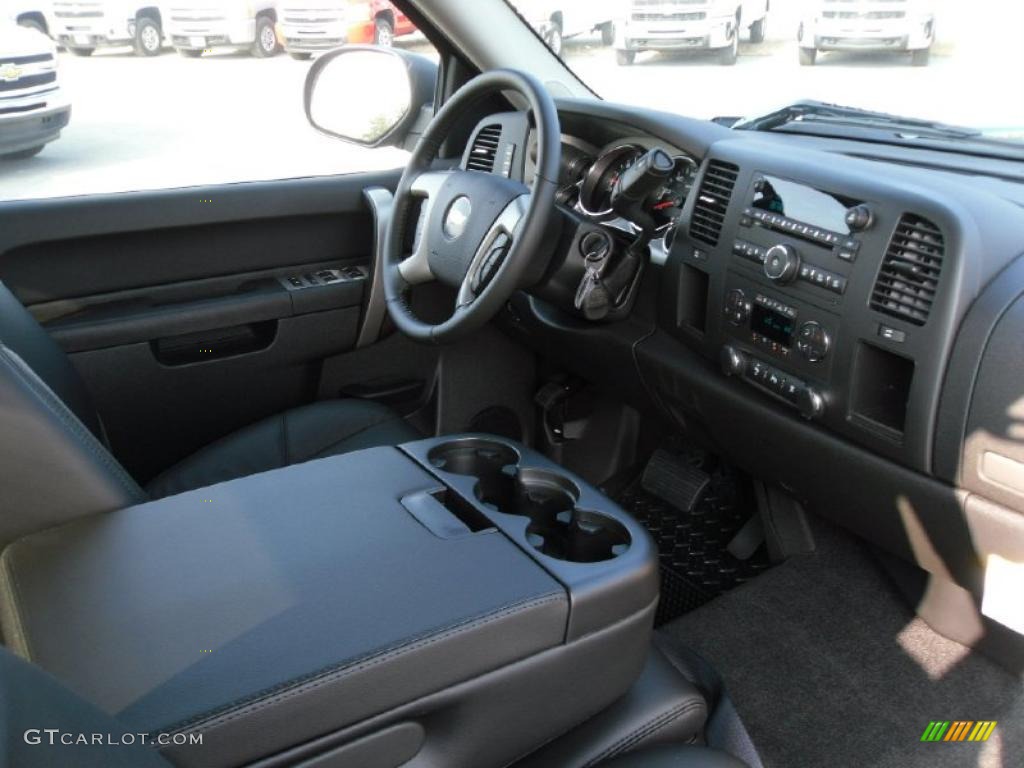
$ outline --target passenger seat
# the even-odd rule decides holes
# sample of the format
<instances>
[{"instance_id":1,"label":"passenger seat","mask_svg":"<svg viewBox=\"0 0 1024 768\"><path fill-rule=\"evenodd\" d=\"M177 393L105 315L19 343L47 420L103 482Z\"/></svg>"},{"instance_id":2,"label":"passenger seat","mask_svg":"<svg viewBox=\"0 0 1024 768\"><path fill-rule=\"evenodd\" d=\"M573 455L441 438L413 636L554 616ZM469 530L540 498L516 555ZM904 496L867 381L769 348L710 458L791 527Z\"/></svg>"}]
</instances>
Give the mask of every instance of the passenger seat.
<instances>
[{"instance_id":1,"label":"passenger seat","mask_svg":"<svg viewBox=\"0 0 1024 768\"><path fill-rule=\"evenodd\" d=\"M633 752L606 762L599 763L597 768L747 768L747 764L723 751L707 747L702 747L685 745L666 745L648 748Z\"/></svg>"}]
</instances>

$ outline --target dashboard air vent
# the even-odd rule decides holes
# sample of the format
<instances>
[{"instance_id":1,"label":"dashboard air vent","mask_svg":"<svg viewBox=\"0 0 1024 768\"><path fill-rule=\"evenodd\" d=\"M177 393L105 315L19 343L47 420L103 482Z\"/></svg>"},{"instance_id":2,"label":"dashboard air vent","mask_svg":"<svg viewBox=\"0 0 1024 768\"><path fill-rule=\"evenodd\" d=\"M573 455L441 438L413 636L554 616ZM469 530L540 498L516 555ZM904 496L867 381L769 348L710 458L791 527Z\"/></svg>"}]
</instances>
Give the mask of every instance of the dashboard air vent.
<instances>
[{"instance_id":1,"label":"dashboard air vent","mask_svg":"<svg viewBox=\"0 0 1024 768\"><path fill-rule=\"evenodd\" d=\"M883 259L870 300L871 309L923 326L928 318L937 290L945 249L944 237L941 231L934 223L920 216L904 213L898 224Z\"/></svg>"},{"instance_id":2,"label":"dashboard air vent","mask_svg":"<svg viewBox=\"0 0 1024 768\"><path fill-rule=\"evenodd\" d=\"M738 176L739 168L732 164L717 160L711 160L700 184L697 200L694 207L689 230L691 237L712 246L717 246L732 193Z\"/></svg>"},{"instance_id":3,"label":"dashboard air vent","mask_svg":"<svg viewBox=\"0 0 1024 768\"><path fill-rule=\"evenodd\" d=\"M467 160L467 169L491 173L493 170L502 132L501 124L492 124L481 129L475 138Z\"/></svg>"}]
</instances>

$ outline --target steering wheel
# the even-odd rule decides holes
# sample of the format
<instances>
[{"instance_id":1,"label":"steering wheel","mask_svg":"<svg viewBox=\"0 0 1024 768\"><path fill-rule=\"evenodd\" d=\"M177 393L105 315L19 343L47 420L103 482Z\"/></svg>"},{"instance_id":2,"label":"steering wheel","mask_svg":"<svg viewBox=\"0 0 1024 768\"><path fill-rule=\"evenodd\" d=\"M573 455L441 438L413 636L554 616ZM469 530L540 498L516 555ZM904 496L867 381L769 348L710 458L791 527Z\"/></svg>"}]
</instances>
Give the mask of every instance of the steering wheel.
<instances>
[{"instance_id":1,"label":"steering wheel","mask_svg":"<svg viewBox=\"0 0 1024 768\"><path fill-rule=\"evenodd\" d=\"M537 278L537 257L544 252L545 236L553 214L561 152L559 120L554 102L541 83L531 75L513 70L493 70L476 77L460 89L434 117L415 148L398 185L384 243L382 277L388 313L398 328L413 339L438 343L453 341L485 325L526 281ZM530 187L498 174L461 169L442 171L430 170L441 145L457 121L479 101L497 92L516 92L525 99L534 118L537 143L536 173ZM407 296L413 286L436 280L459 290L453 312L447 320L438 324L425 323L414 316ZM416 199L421 202L415 243L410 254L403 253Z\"/></svg>"}]
</instances>

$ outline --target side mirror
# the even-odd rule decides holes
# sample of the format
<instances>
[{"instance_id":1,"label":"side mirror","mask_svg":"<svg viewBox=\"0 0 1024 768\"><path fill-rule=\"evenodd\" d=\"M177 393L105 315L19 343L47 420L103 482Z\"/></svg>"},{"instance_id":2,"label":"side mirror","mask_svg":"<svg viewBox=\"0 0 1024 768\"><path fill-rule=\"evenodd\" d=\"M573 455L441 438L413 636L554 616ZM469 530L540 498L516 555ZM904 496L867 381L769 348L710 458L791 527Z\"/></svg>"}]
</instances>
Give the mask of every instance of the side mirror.
<instances>
[{"instance_id":1,"label":"side mirror","mask_svg":"<svg viewBox=\"0 0 1024 768\"><path fill-rule=\"evenodd\" d=\"M305 81L304 96L306 117L321 133L366 147L401 144L418 118L422 106L433 103L437 74L437 65L426 57L399 50L374 46L351 45L339 48L321 56L312 64Z\"/></svg>"}]
</instances>

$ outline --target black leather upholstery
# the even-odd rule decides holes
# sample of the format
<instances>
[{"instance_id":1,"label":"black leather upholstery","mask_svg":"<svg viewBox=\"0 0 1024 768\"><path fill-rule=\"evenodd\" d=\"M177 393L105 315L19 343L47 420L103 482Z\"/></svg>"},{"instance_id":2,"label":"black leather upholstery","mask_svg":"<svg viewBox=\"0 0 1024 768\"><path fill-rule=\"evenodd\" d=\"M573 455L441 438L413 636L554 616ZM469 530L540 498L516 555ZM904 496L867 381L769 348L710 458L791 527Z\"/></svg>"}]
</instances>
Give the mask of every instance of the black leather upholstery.
<instances>
[{"instance_id":1,"label":"black leather upholstery","mask_svg":"<svg viewBox=\"0 0 1024 768\"><path fill-rule=\"evenodd\" d=\"M589 768L619 755L659 744L683 744L701 740L708 710L703 694L677 670L659 649L652 647L643 671L627 694L605 710L517 764L515 768L540 768L557 765L563 768Z\"/></svg>"},{"instance_id":2,"label":"black leather upholstery","mask_svg":"<svg viewBox=\"0 0 1024 768\"><path fill-rule=\"evenodd\" d=\"M205 729L267 726L268 753L315 736L314 718L322 729L356 723L369 715L562 643L570 603L564 587L502 535L438 538L405 509L402 498L436 488L438 482L396 448L380 447L343 457L333 457L225 483L26 536L5 549L0 559L0 583L9 593L13 612L2 625L10 646L137 731L168 730L187 721ZM294 742L277 726L291 718Z\"/></svg>"},{"instance_id":3,"label":"black leather upholstery","mask_svg":"<svg viewBox=\"0 0 1024 768\"><path fill-rule=\"evenodd\" d=\"M419 434L390 409L377 404L355 400L323 401L281 413L237 431L210 445L166 471L149 483L147 490L154 499L248 475L311 460L376 446L393 445L421 438Z\"/></svg>"},{"instance_id":4,"label":"black leather upholstery","mask_svg":"<svg viewBox=\"0 0 1024 768\"><path fill-rule=\"evenodd\" d=\"M125 507L143 501L146 497L142 490L111 455L100 441L29 367L22 358L6 345L0 344L0 508L0 547L26 534L89 514Z\"/></svg>"},{"instance_id":5,"label":"black leather upholstery","mask_svg":"<svg viewBox=\"0 0 1024 768\"><path fill-rule=\"evenodd\" d=\"M74 694L39 668L21 660L0 646L0 764L28 768L49 768L53 766L73 766L77 768L170 768L171 764L155 750L138 742L138 737L134 736L135 743L121 743L122 737L130 730L109 715ZM74 743L63 743L79 735L103 734L102 743L78 740ZM58 729L59 734L48 733L42 729Z\"/></svg>"},{"instance_id":6,"label":"black leather upholstery","mask_svg":"<svg viewBox=\"0 0 1024 768\"><path fill-rule=\"evenodd\" d=\"M10 291L0 281L0 343L15 353L66 406L93 435L103 441L102 425L87 388L67 356Z\"/></svg>"},{"instance_id":7,"label":"black leather upholstery","mask_svg":"<svg viewBox=\"0 0 1024 768\"><path fill-rule=\"evenodd\" d=\"M747 768L746 764L725 752L710 748L685 745L665 745L633 752L618 758L599 764L600 768Z\"/></svg>"},{"instance_id":8,"label":"black leather upholstery","mask_svg":"<svg viewBox=\"0 0 1024 768\"><path fill-rule=\"evenodd\" d=\"M70 360L14 296L0 282L0 492L4 508L0 520L0 547L23 535L87 515L137 504L149 498L108 450L102 425L86 387ZM419 438L417 433L388 408L354 399L320 402L286 412L244 428L191 456L149 483L148 493L160 497L303 461L379 445L391 445Z\"/></svg>"}]
</instances>

